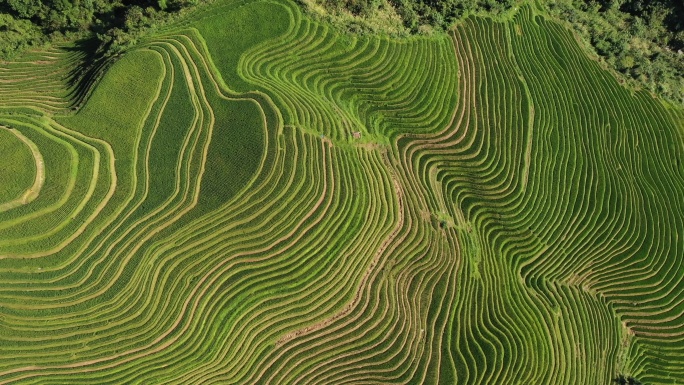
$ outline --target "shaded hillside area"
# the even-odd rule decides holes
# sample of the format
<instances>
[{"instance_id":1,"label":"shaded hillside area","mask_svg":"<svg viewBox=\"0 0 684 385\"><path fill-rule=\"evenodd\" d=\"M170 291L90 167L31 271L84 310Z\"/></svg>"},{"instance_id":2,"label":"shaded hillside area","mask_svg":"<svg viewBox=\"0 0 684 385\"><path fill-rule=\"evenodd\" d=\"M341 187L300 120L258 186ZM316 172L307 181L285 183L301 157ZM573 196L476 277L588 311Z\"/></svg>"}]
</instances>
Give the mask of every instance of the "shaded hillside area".
<instances>
[{"instance_id":1,"label":"shaded hillside area","mask_svg":"<svg viewBox=\"0 0 684 385\"><path fill-rule=\"evenodd\" d=\"M47 1L33 0L0 0L0 59L10 59L27 48L57 41L68 41L80 38L95 37L100 43L100 51L104 53L118 52L135 41L146 29L154 28L168 19L170 15L186 7L197 4L198 0L117 0L113 1L103 0L51 0Z\"/></svg>"}]
</instances>

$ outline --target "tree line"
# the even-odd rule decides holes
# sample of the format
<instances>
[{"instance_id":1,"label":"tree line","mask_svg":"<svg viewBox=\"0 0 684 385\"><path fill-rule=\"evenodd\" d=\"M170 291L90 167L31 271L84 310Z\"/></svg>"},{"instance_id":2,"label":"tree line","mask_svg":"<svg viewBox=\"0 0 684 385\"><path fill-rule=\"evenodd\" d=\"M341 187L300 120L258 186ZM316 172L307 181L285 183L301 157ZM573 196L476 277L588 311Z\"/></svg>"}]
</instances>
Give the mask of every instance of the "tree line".
<instances>
[{"instance_id":1,"label":"tree line","mask_svg":"<svg viewBox=\"0 0 684 385\"><path fill-rule=\"evenodd\" d=\"M684 104L684 1L680 0L535 0L535 5L572 28L601 60L635 87L644 88L680 104ZM314 2L325 7L332 14L349 14L366 21L367 29L374 30L373 25L382 23L376 17L383 14L382 10L392 8L400 18L407 33L422 33L426 31L443 30L450 28L460 20L474 14L498 17L532 0L298 0L304 4ZM354 22L342 27L358 32L364 29Z\"/></svg>"},{"instance_id":2,"label":"tree line","mask_svg":"<svg viewBox=\"0 0 684 385\"><path fill-rule=\"evenodd\" d=\"M0 0L0 59L9 59L29 47L56 41L65 41L88 37L98 39L101 53L109 54L117 52L133 42L145 30L156 26L180 9L196 4L198 0L17 0Z\"/></svg>"},{"instance_id":3,"label":"tree line","mask_svg":"<svg viewBox=\"0 0 684 385\"><path fill-rule=\"evenodd\" d=\"M572 28L608 66L623 75L623 79L638 87L644 88L680 104L684 104L684 1L676 0L537 0L536 5ZM54 41L72 40L90 36L97 40L100 53L106 55L116 54L132 44L144 33L163 23L179 11L204 0L0 0L0 59L9 59L26 48ZM383 30L372 26L388 23L379 19L389 14L398 19L405 34L445 30L464 18L474 14L498 17L530 0L296 0L303 4L319 4L333 15L346 14L365 23L360 25L354 21L337 24L355 33L362 33L366 30Z\"/></svg>"},{"instance_id":4,"label":"tree line","mask_svg":"<svg viewBox=\"0 0 684 385\"><path fill-rule=\"evenodd\" d=\"M549 13L566 22L591 48L609 67L620 73L634 85L651 91L679 104L684 104L684 3L680 0L557 0L546 3Z\"/></svg>"}]
</instances>

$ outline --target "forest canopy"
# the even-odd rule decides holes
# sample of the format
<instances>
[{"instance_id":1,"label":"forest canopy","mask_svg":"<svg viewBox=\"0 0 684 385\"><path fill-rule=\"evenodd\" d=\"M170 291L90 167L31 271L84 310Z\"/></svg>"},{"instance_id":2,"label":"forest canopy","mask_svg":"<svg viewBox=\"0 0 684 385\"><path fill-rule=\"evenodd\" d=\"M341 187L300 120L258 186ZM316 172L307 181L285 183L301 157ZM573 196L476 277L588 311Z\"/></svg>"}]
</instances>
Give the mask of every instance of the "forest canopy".
<instances>
[{"instance_id":1,"label":"forest canopy","mask_svg":"<svg viewBox=\"0 0 684 385\"><path fill-rule=\"evenodd\" d=\"M549 13L568 24L594 51L609 67L622 74L633 84L647 89L677 103L684 104L684 3L680 0L605 0L601 1L585 0L558 0L546 4Z\"/></svg>"},{"instance_id":2,"label":"forest canopy","mask_svg":"<svg viewBox=\"0 0 684 385\"><path fill-rule=\"evenodd\" d=\"M106 52L120 50L121 46L134 41L137 35L146 28L153 27L163 20L171 13L188 6L196 4L197 0L79 0L0 0L0 58L8 59L28 47L42 44L51 41L70 40L86 37L95 37L100 41L101 49Z\"/></svg>"},{"instance_id":3,"label":"forest canopy","mask_svg":"<svg viewBox=\"0 0 684 385\"><path fill-rule=\"evenodd\" d=\"M606 65L619 73L634 86L647 89L677 103L684 104L684 2L677 0L546 0L536 2L536 6L574 30L586 44ZM343 27L355 32L362 30L378 31L382 29L384 15L393 14L397 16L406 33L423 33L448 29L460 20L474 14L485 16L504 17L511 11L528 1L522 0L299 0L312 9L312 3L327 10L330 19Z\"/></svg>"},{"instance_id":4,"label":"forest canopy","mask_svg":"<svg viewBox=\"0 0 684 385\"><path fill-rule=\"evenodd\" d=\"M607 66L623 75L624 80L637 87L645 88L675 102L684 104L684 3L678 0L551 0L537 2L537 6L575 30L586 44ZM91 37L97 40L100 54L112 55L133 44L140 35L162 23L179 10L197 4L199 0L0 0L0 59L9 59L26 48L54 41L74 40L78 38ZM474 14L498 17L521 5L526 0L298 0L306 8L322 8L332 22L354 33L376 32L397 34L428 33L448 29L460 20Z\"/></svg>"}]
</instances>

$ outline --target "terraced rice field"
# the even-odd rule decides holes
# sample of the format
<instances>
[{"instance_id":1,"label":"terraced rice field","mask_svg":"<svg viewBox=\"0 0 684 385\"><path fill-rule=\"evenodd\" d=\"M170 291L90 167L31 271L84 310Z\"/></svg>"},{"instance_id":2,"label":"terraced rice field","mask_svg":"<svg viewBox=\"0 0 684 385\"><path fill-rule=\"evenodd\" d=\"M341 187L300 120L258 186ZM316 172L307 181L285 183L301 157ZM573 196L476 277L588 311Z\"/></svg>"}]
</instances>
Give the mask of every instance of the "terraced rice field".
<instances>
[{"instance_id":1,"label":"terraced rice field","mask_svg":"<svg viewBox=\"0 0 684 385\"><path fill-rule=\"evenodd\" d=\"M19 63L0 64L0 384L233 384L391 384L608 384L620 373L647 384L675 384L684 382L684 165L684 111L641 92L630 92L583 54L571 33L527 7L506 23L471 17L446 35L397 39L342 34L303 15L295 4L286 0L230 0L202 8L141 43L117 61L103 66L101 76L70 83L70 73L84 58L68 47L28 53Z\"/></svg>"}]
</instances>

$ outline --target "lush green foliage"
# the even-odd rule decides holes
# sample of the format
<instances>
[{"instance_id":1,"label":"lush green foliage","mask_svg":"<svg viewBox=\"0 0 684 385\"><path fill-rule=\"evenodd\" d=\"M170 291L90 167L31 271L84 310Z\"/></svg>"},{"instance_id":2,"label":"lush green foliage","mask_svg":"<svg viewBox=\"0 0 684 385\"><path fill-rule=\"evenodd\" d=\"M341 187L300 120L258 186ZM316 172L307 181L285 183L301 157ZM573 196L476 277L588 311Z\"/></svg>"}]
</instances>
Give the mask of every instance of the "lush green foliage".
<instances>
[{"instance_id":1,"label":"lush green foliage","mask_svg":"<svg viewBox=\"0 0 684 385\"><path fill-rule=\"evenodd\" d=\"M622 74L624 80L629 80L633 86L647 89L680 105L684 105L684 4L677 0L660 0L647 2L640 0L555 0L535 2L537 6L570 26L584 39L589 50L596 53L610 68ZM341 27L356 32L363 31L364 27L375 31L382 30L383 18L390 14L398 14L405 28L414 33L447 29L472 14L496 17L507 13L527 2L519 0L496 1L488 0L300 0L311 8L312 3L323 5ZM358 18L339 17L345 13L350 13ZM393 12L379 12L383 9L391 9Z\"/></svg>"},{"instance_id":2,"label":"lush green foliage","mask_svg":"<svg viewBox=\"0 0 684 385\"><path fill-rule=\"evenodd\" d=\"M678 0L660 0L649 2L638 0L557 0L537 3L552 15L568 23L611 68L621 73L637 87L642 87L680 104L684 104L684 7ZM10 58L30 47L49 41L84 35L87 31L96 36L100 46L98 52L107 55L118 54L166 22L172 13L197 4L200 0L145 0L127 1L119 0L67 1L1 0L0 6L0 58ZM519 0L299 0L310 8L322 5L342 27L354 32L368 30L399 35L403 32L422 33L450 28L456 23L473 14L492 16L506 14L526 1ZM211 30L212 21L200 26L205 34L221 35L242 29L248 37L243 40L244 45L261 36L268 36L281 23L264 20L257 14L250 22L236 14L237 25L229 27L234 31ZM234 67L235 58L227 56L224 65ZM242 81L235 79L236 87Z\"/></svg>"},{"instance_id":3,"label":"lush green foliage","mask_svg":"<svg viewBox=\"0 0 684 385\"><path fill-rule=\"evenodd\" d=\"M0 59L10 58L29 47L52 41L72 40L78 37L87 37L91 34L97 37L101 45L100 50L104 53L110 54L119 52L127 46L135 43L136 39L150 29L165 21L171 12L175 12L189 6L197 4L198 0L163 0L158 2L150 0L102 0L72 1L0 0Z\"/></svg>"},{"instance_id":4,"label":"lush green foliage","mask_svg":"<svg viewBox=\"0 0 684 385\"><path fill-rule=\"evenodd\" d=\"M684 347L671 342L682 338L684 223L684 110L625 87L584 52L571 32L528 5L502 19L470 16L446 34L400 38L344 34L330 24L312 19L290 0L227 0L201 8L141 39L117 59L107 59L92 76L73 82L68 75L83 59L72 46L25 52L17 61L0 64L0 125L13 129L12 149L25 144L24 163L44 164L45 176L36 196L0 210L0 382L92 384L148 383L339 384L343 383L582 384L638 383L664 385L684 376ZM27 172L9 183L26 184L40 172ZM244 19L253 18L269 27L257 28Z\"/></svg>"},{"instance_id":5,"label":"lush green foliage","mask_svg":"<svg viewBox=\"0 0 684 385\"><path fill-rule=\"evenodd\" d=\"M684 3L676 0L662 0L645 2L640 0L609 0L600 1L578 0L558 0L547 4L549 12L572 27L611 68L622 73L636 85L647 89L684 106Z\"/></svg>"}]
</instances>

